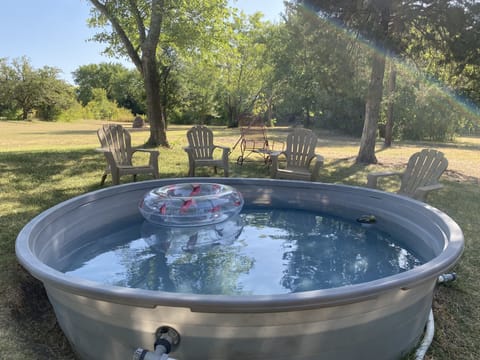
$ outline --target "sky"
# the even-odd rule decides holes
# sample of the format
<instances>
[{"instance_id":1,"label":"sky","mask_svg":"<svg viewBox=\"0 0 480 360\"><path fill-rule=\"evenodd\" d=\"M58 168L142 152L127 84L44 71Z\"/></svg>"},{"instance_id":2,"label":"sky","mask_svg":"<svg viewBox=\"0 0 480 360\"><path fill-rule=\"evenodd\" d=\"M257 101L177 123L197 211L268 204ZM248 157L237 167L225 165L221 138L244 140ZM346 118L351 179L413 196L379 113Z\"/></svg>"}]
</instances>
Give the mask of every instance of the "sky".
<instances>
[{"instance_id":1,"label":"sky","mask_svg":"<svg viewBox=\"0 0 480 360\"><path fill-rule=\"evenodd\" d=\"M47 65L58 68L62 71L60 77L73 84L71 73L82 65L104 62L120 62L127 66L131 66L127 60L120 60L101 55L103 45L89 40L95 33L95 29L88 28L87 23L91 6L89 0L4 0L1 5L0 18L0 58L6 58L10 60L26 56L34 68L40 68ZM258 11L264 13L265 19L277 21L284 8L282 0L229 0L231 5L242 10L248 14Z\"/></svg>"}]
</instances>

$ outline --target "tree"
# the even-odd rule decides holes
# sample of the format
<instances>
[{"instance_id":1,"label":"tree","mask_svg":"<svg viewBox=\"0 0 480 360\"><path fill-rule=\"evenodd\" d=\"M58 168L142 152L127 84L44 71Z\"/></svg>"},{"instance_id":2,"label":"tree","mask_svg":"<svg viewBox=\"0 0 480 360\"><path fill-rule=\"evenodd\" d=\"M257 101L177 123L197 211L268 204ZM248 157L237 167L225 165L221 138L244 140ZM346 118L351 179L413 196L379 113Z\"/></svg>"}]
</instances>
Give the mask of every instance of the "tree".
<instances>
[{"instance_id":1,"label":"tree","mask_svg":"<svg viewBox=\"0 0 480 360\"><path fill-rule=\"evenodd\" d=\"M142 81L137 71L133 69L131 70L120 64L106 63L83 65L73 72L74 81L77 86L77 98L85 107L93 98L93 89L101 88L105 90L107 98L111 101L115 101L119 106L131 110L132 114L145 114L145 98Z\"/></svg>"},{"instance_id":2,"label":"tree","mask_svg":"<svg viewBox=\"0 0 480 360\"><path fill-rule=\"evenodd\" d=\"M12 118L12 114L16 113L16 107L12 100L13 98L13 81L12 81L15 77L15 72L13 68L9 65L7 58L0 58L0 115L5 116Z\"/></svg>"},{"instance_id":3,"label":"tree","mask_svg":"<svg viewBox=\"0 0 480 360\"><path fill-rule=\"evenodd\" d=\"M163 61L167 55L186 48L192 51L199 51L202 47L202 40L215 39L222 29L217 23L219 18L224 19L226 4L226 0L197 0L186 2L180 2L173 0L89 0L94 7L90 24L97 27L103 27L104 31L96 35L94 39L108 44L106 52L112 54L128 56L142 76L144 83L147 107L147 117L150 123L150 137L147 143L152 146L168 146L166 131L166 123L163 98L165 94L161 92L162 75L165 68Z\"/></svg>"},{"instance_id":4,"label":"tree","mask_svg":"<svg viewBox=\"0 0 480 360\"><path fill-rule=\"evenodd\" d=\"M221 96L229 127L236 127L242 115L251 115L257 103L265 89L268 74L271 70L271 66L264 60L268 48L264 36L268 28L268 24L262 21L262 14L258 12L248 17L243 13L234 14L231 26L231 36L228 48L223 52L223 56L216 66L221 70L220 81Z\"/></svg>"},{"instance_id":5,"label":"tree","mask_svg":"<svg viewBox=\"0 0 480 360\"><path fill-rule=\"evenodd\" d=\"M332 18L357 31L361 35L373 41L380 51L372 53L372 57L370 81L366 97L364 126L358 155L356 161L362 163L376 163L375 150L376 133L380 114L380 107L383 89L383 82L385 66L385 58L384 51L388 38L391 21L392 7L392 0L373 0L369 1L357 0L354 1L350 0L308 0L299 2L313 5L321 12L323 16Z\"/></svg>"},{"instance_id":6,"label":"tree","mask_svg":"<svg viewBox=\"0 0 480 360\"><path fill-rule=\"evenodd\" d=\"M353 135L360 135L363 124L363 114L357 110L365 105L360 95L366 87L364 71L366 57L362 48L354 43L347 32L339 29L326 20L299 6L287 5L284 16L284 23L280 24L274 36L269 39L269 52L274 70L273 80L276 97L275 108L278 116L291 122L302 120L306 127L318 126L335 129Z\"/></svg>"},{"instance_id":7,"label":"tree","mask_svg":"<svg viewBox=\"0 0 480 360\"><path fill-rule=\"evenodd\" d=\"M96 40L110 42L112 50L120 46L122 53L128 55L137 69L143 77L147 101L147 117L150 123L150 137L147 143L152 146L169 146L166 134L166 126L160 101L159 70L157 55L157 49L162 29L166 0L136 1L128 1L89 0L100 14L94 14L93 25L102 26L109 22L113 31L109 33L105 32L97 35Z\"/></svg>"},{"instance_id":8,"label":"tree","mask_svg":"<svg viewBox=\"0 0 480 360\"><path fill-rule=\"evenodd\" d=\"M394 101L396 85L396 78L397 74L396 65L393 59L390 63L390 71L388 81L388 85L387 89L388 89L387 101L386 118L384 139L384 143L385 147L391 147L393 139L394 110Z\"/></svg>"},{"instance_id":9,"label":"tree","mask_svg":"<svg viewBox=\"0 0 480 360\"><path fill-rule=\"evenodd\" d=\"M219 117L219 109L222 104L217 95L222 93L221 89L220 76L221 71L217 66L214 61L197 57L192 57L185 60L185 62L178 70L175 75L178 97L169 101L169 107L175 114L176 121L184 123L193 123L208 124L209 120Z\"/></svg>"},{"instance_id":10,"label":"tree","mask_svg":"<svg viewBox=\"0 0 480 360\"><path fill-rule=\"evenodd\" d=\"M75 101L74 89L73 86L58 78L59 70L57 69L45 66L37 71L41 81L42 92L36 107L38 117L41 119L50 121L58 119L61 113L74 105Z\"/></svg>"},{"instance_id":11,"label":"tree","mask_svg":"<svg viewBox=\"0 0 480 360\"><path fill-rule=\"evenodd\" d=\"M41 115L47 120L52 120L62 110L66 108L73 102L72 91L71 87L62 80L58 79L60 70L55 68L46 66L40 69L34 69L26 57L13 60L10 65L5 58L0 63L0 110L7 111L11 114L20 110L22 119L25 121L34 110L39 110Z\"/></svg>"},{"instance_id":12,"label":"tree","mask_svg":"<svg viewBox=\"0 0 480 360\"><path fill-rule=\"evenodd\" d=\"M478 50L478 43L472 40L478 40L478 35L472 35L472 29L478 29L478 7L475 1L467 0L410 1L394 0L304 0L298 2L313 6L323 16L338 22L356 32L363 38L371 42L380 51L373 54L369 89L366 97L365 122L357 162L366 163L375 163L375 140L383 89L383 80L385 69L385 53L387 49L397 54L406 55L413 34L428 42L435 48L453 54L459 51L448 51L459 47L457 39L465 39L462 43L470 51L463 51L471 59ZM422 44L422 41L416 41L415 44Z\"/></svg>"},{"instance_id":13,"label":"tree","mask_svg":"<svg viewBox=\"0 0 480 360\"><path fill-rule=\"evenodd\" d=\"M10 91L11 101L16 105L14 105L22 111L22 120L27 120L30 113L39 105L42 94L42 79L29 62L27 58L23 57L24 58L13 60L11 70L9 73L10 76L6 79L6 86Z\"/></svg>"}]
</instances>

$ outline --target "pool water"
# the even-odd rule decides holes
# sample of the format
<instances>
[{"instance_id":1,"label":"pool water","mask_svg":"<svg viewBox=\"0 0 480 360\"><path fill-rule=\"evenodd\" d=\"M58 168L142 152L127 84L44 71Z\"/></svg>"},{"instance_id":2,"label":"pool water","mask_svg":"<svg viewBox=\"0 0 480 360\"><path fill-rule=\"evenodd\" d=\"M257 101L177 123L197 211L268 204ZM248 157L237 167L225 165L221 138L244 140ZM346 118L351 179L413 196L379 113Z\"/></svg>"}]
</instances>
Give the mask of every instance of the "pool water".
<instances>
[{"instance_id":1,"label":"pool water","mask_svg":"<svg viewBox=\"0 0 480 360\"><path fill-rule=\"evenodd\" d=\"M398 237L378 229L376 224L368 225L319 213L295 210L245 209L238 217L213 227L193 228L168 228L149 224L138 217L112 224L95 235L90 234L81 239L82 246L68 254L68 261L58 261L59 270L71 276L116 286L192 294L241 295L268 295L292 293L346 286L370 281L407 271L426 262L405 246Z\"/></svg>"}]
</instances>

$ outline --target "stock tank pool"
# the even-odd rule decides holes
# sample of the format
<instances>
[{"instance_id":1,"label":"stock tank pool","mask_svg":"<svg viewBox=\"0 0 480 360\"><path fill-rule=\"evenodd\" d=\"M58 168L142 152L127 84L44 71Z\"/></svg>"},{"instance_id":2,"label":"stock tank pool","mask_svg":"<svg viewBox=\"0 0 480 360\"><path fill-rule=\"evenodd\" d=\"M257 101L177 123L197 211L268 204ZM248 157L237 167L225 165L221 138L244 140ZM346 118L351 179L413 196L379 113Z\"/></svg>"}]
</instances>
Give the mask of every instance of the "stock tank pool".
<instances>
[{"instance_id":1,"label":"stock tank pool","mask_svg":"<svg viewBox=\"0 0 480 360\"><path fill-rule=\"evenodd\" d=\"M152 349L160 337L172 342L170 357L180 360L272 359L399 359L417 345L427 321L438 276L444 273L458 261L463 250L463 235L457 224L444 213L426 204L393 194L363 188L329 184L264 179L206 178L183 178L159 180L121 185L85 194L62 203L40 214L24 227L17 238L16 251L20 263L44 284L60 325L78 356L84 360L131 359L137 348ZM223 223L195 228L171 228L146 224L138 209L139 202L146 193L157 187L190 182L219 183L234 187L242 194L244 201L242 212ZM313 256L318 253L324 256L318 259Z\"/></svg>"}]
</instances>

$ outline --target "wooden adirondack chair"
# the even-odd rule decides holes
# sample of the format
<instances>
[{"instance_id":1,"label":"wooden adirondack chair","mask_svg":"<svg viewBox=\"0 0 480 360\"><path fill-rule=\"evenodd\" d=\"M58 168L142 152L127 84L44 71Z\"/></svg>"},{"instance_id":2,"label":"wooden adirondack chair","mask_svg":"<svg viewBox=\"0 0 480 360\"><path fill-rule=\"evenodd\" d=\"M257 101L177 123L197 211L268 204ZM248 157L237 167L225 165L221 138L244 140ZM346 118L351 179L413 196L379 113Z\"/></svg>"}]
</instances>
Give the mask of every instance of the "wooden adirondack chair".
<instances>
[{"instance_id":1,"label":"wooden adirondack chair","mask_svg":"<svg viewBox=\"0 0 480 360\"><path fill-rule=\"evenodd\" d=\"M278 152L271 152L271 158L272 162L271 173L272 178L283 179L308 180L315 181L317 180L319 170L325 160L322 156L315 153L317 138L311 130L300 128L296 129L287 136L285 150ZM284 168L280 168L280 156L285 157L286 163ZM313 160L315 161L312 169L311 165Z\"/></svg>"},{"instance_id":2,"label":"wooden adirondack chair","mask_svg":"<svg viewBox=\"0 0 480 360\"><path fill-rule=\"evenodd\" d=\"M189 146L183 148L188 153L189 165L189 171L188 176L195 176L195 168L203 166L213 166L216 174L217 172L217 168L223 168L225 177L228 177L229 173L228 164L228 156L230 151L229 147L218 146L214 144L214 138L212 130L202 125L197 125L188 130L186 134ZM218 158L215 149L221 149L222 153L221 158Z\"/></svg>"},{"instance_id":3,"label":"wooden adirondack chair","mask_svg":"<svg viewBox=\"0 0 480 360\"><path fill-rule=\"evenodd\" d=\"M101 185L103 185L108 174L111 173L112 177L112 181L114 185L119 185L121 175L132 175L135 182L137 174L152 174L154 178L159 178L158 161L159 152L156 150L136 148L132 148L131 143L131 137L128 131L120 125L110 124L105 124L97 132L98 138L102 147L96 150L103 153L107 161L107 166L101 180ZM133 165L132 160L134 152L144 152L149 153L149 164L140 166Z\"/></svg>"},{"instance_id":4,"label":"wooden adirondack chair","mask_svg":"<svg viewBox=\"0 0 480 360\"><path fill-rule=\"evenodd\" d=\"M448 161L442 152L432 149L424 149L412 155L409 160L405 172L378 172L367 174L367 187L373 188L377 188L377 182L380 177L395 176L399 176L401 180L400 188L397 193L425 202L427 196L431 191L440 189L444 186L439 183L439 179L443 172L447 169Z\"/></svg>"}]
</instances>

